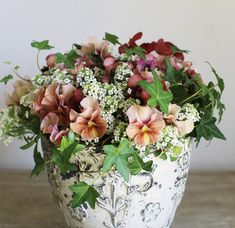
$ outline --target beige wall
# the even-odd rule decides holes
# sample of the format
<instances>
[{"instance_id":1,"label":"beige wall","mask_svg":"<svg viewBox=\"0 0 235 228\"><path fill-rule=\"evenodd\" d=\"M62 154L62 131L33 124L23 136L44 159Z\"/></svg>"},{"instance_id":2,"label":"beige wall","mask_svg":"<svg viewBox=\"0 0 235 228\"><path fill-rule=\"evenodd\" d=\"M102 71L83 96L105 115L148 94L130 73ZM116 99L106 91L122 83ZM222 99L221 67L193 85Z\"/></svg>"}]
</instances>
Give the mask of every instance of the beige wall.
<instances>
[{"instance_id":1,"label":"beige wall","mask_svg":"<svg viewBox=\"0 0 235 228\"><path fill-rule=\"evenodd\" d=\"M194 150L192 157L192 169L235 169L235 141L234 134L235 112L234 106L235 92L235 44L235 0L218 1L212 0L177 0L173 1L167 0L143 0L120 0L116 1L108 0L44 0L37 1L32 0L0 0L0 62L9 60L22 66L22 72L32 75L37 73L35 61L35 51L29 46L32 39L38 40L47 39L60 50L64 51L69 48L73 42L83 41L87 36L94 35L102 37L105 31L117 34L124 42L137 31L143 31L145 40L157 39L162 37L175 43L181 48L192 50L188 59L193 61L195 66L201 73L206 81L213 77L205 60L210 61L225 79L226 87L224 98L227 108L223 121L220 126L227 138L226 142L215 140L206 148L206 143L202 143L200 147ZM0 144L0 168L18 168L27 169L32 167L32 151L21 151L17 148L19 143L15 142L9 147ZM8 74L9 66L0 63L0 75ZM3 107L3 90L8 91L10 87L0 86L1 95L0 106ZM46 54L41 56L43 61Z\"/></svg>"}]
</instances>

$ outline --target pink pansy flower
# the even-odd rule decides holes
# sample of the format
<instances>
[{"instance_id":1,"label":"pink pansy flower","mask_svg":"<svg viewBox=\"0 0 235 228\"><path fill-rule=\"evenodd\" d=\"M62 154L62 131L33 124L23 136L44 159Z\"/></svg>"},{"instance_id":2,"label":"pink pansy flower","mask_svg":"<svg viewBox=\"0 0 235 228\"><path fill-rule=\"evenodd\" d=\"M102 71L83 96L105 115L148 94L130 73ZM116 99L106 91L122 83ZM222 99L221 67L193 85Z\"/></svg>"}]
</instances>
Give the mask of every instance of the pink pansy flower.
<instances>
[{"instance_id":1,"label":"pink pansy flower","mask_svg":"<svg viewBox=\"0 0 235 228\"><path fill-rule=\"evenodd\" d=\"M172 124L176 126L177 127L180 134L183 135L189 134L194 129L194 125L193 121L189 120L187 120L181 121L177 120L178 115L181 109L181 107L175 104L169 104L168 113L167 117L164 117L165 120L167 124Z\"/></svg>"},{"instance_id":2,"label":"pink pansy flower","mask_svg":"<svg viewBox=\"0 0 235 228\"><path fill-rule=\"evenodd\" d=\"M135 69L133 72L133 75L129 78L128 83L128 87L133 88L137 87L138 86L138 82L144 80L148 80L146 81L151 82L153 81L153 77L152 72L148 71L140 71L139 69Z\"/></svg>"},{"instance_id":3,"label":"pink pansy flower","mask_svg":"<svg viewBox=\"0 0 235 228\"><path fill-rule=\"evenodd\" d=\"M57 147L60 146L62 139L64 136L68 136L69 132L69 129L68 128L64 130L59 131L58 128L54 127L56 128L53 128L53 130L50 136L50 141L56 145Z\"/></svg>"},{"instance_id":4,"label":"pink pansy flower","mask_svg":"<svg viewBox=\"0 0 235 228\"><path fill-rule=\"evenodd\" d=\"M103 62L103 64L107 71L110 73L112 69L114 69L116 66L115 61L116 61L114 57L110 56L108 57L106 57Z\"/></svg>"},{"instance_id":5,"label":"pink pansy flower","mask_svg":"<svg viewBox=\"0 0 235 228\"><path fill-rule=\"evenodd\" d=\"M43 88L38 91L36 100L34 103L34 110L37 112L41 119L43 119L48 113L53 112L58 114L59 113L62 115L60 119L60 122L66 122L63 120L69 120L68 116L70 108L75 108L74 106L78 103L80 102L83 97L83 95L80 91L80 90L71 85L65 85L51 84L45 89Z\"/></svg>"},{"instance_id":6,"label":"pink pansy flower","mask_svg":"<svg viewBox=\"0 0 235 228\"><path fill-rule=\"evenodd\" d=\"M41 129L44 134L50 134L50 141L56 145L59 146L61 142L63 136L64 136L68 135L69 129L59 131L58 127L59 119L58 115L54 113L50 113L42 120L41 125Z\"/></svg>"},{"instance_id":7,"label":"pink pansy flower","mask_svg":"<svg viewBox=\"0 0 235 228\"><path fill-rule=\"evenodd\" d=\"M136 145L145 146L152 144L158 141L160 134L161 129L165 127L165 123L162 116L162 113L157 110L157 109L146 106L133 105L127 110L127 115L129 119L129 124L126 131L128 136L133 139Z\"/></svg>"},{"instance_id":8,"label":"pink pansy flower","mask_svg":"<svg viewBox=\"0 0 235 228\"><path fill-rule=\"evenodd\" d=\"M80 104L84 109L82 113L78 113L73 110L70 111L70 120L76 122L71 123L70 126L72 130L76 133L80 134L82 138L89 140L90 140L103 137L107 130L107 124L105 120L101 117L100 112L100 107L99 107L97 99L89 96L83 99Z\"/></svg>"}]
</instances>

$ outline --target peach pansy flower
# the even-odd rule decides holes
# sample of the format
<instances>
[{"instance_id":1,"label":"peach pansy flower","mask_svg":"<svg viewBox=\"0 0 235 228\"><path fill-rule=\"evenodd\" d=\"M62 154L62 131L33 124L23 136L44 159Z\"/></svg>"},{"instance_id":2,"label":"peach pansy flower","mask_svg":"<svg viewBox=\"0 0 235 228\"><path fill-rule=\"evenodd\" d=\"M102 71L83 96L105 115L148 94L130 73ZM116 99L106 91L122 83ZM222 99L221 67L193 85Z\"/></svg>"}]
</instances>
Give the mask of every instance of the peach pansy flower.
<instances>
[{"instance_id":1,"label":"peach pansy flower","mask_svg":"<svg viewBox=\"0 0 235 228\"><path fill-rule=\"evenodd\" d=\"M146 106L133 105L127 110L127 115L129 119L129 124L127 128L127 134L130 138L134 139L134 141L136 145L145 146L152 144L158 141L160 134L161 129L166 126L162 116L162 113L157 110L157 109Z\"/></svg>"},{"instance_id":2,"label":"peach pansy flower","mask_svg":"<svg viewBox=\"0 0 235 228\"><path fill-rule=\"evenodd\" d=\"M107 128L107 124L105 120L101 117L100 112L100 107L99 107L97 99L94 98L90 96L88 96L83 99L80 104L84 109L82 113L78 113L73 110L70 111L70 117L71 121L76 121L72 123L71 122L70 126L72 130L76 133L80 134L83 139L90 140L103 137L106 132Z\"/></svg>"},{"instance_id":3,"label":"peach pansy flower","mask_svg":"<svg viewBox=\"0 0 235 228\"><path fill-rule=\"evenodd\" d=\"M179 112L180 112L181 108L181 107L175 104L169 104L168 113L167 117L164 117L166 123L175 125L177 127L180 134L183 135L189 134L194 129L194 125L193 121L189 120L185 120L181 121L177 120Z\"/></svg>"}]
</instances>

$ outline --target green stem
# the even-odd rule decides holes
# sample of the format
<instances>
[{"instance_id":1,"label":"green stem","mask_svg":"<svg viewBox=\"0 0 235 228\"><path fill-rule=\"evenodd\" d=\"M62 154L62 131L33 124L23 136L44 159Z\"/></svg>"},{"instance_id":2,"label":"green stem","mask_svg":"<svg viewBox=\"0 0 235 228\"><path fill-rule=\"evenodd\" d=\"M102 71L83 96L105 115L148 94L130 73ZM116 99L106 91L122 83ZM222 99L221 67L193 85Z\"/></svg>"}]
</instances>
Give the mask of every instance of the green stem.
<instances>
[{"instance_id":1,"label":"green stem","mask_svg":"<svg viewBox=\"0 0 235 228\"><path fill-rule=\"evenodd\" d=\"M202 89L199 89L197 92L192 95L181 102L179 103L181 104L185 103L187 101L192 99L193 97L195 99L200 97L201 96L197 96L202 92ZM217 85L218 87L218 84L213 85L211 88L207 89L209 90L214 89Z\"/></svg>"},{"instance_id":2,"label":"green stem","mask_svg":"<svg viewBox=\"0 0 235 228\"><path fill-rule=\"evenodd\" d=\"M37 66L40 71L41 71L39 63L39 58L40 50L38 50L36 58Z\"/></svg>"},{"instance_id":3,"label":"green stem","mask_svg":"<svg viewBox=\"0 0 235 228\"><path fill-rule=\"evenodd\" d=\"M16 70L12 69L12 70L18 78L19 78L25 81L31 82L31 80L29 79L27 79L19 75L19 74Z\"/></svg>"},{"instance_id":4,"label":"green stem","mask_svg":"<svg viewBox=\"0 0 235 228\"><path fill-rule=\"evenodd\" d=\"M181 102L179 103L182 104L189 100L193 98L199 94L201 94L199 93L203 90L201 89L199 90L195 93Z\"/></svg>"}]
</instances>

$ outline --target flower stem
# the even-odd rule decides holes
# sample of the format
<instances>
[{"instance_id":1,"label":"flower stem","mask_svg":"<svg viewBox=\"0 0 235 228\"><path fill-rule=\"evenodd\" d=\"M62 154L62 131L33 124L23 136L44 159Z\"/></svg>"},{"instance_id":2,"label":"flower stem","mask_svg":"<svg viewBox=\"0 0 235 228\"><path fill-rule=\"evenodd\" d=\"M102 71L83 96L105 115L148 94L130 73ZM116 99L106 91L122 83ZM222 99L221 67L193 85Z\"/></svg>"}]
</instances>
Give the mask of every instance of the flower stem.
<instances>
[{"instance_id":1,"label":"flower stem","mask_svg":"<svg viewBox=\"0 0 235 228\"><path fill-rule=\"evenodd\" d=\"M31 80L29 79L27 79L19 75L19 73L15 70L13 68L13 71L17 77L25 81L31 82Z\"/></svg>"},{"instance_id":2,"label":"flower stem","mask_svg":"<svg viewBox=\"0 0 235 228\"><path fill-rule=\"evenodd\" d=\"M38 50L36 58L36 61L38 69L41 71L39 63L39 58L40 50Z\"/></svg>"},{"instance_id":3,"label":"flower stem","mask_svg":"<svg viewBox=\"0 0 235 228\"><path fill-rule=\"evenodd\" d=\"M182 104L183 104L187 101L192 99L193 97L195 99L200 97L200 95L199 95L202 91L202 89L199 89L197 92L192 95L181 102L179 103ZM216 88L214 87L218 86L218 84L213 85L211 88L207 89L210 91L210 90Z\"/></svg>"}]
</instances>

